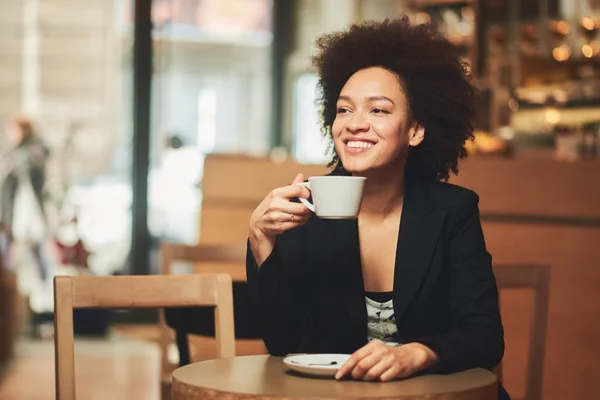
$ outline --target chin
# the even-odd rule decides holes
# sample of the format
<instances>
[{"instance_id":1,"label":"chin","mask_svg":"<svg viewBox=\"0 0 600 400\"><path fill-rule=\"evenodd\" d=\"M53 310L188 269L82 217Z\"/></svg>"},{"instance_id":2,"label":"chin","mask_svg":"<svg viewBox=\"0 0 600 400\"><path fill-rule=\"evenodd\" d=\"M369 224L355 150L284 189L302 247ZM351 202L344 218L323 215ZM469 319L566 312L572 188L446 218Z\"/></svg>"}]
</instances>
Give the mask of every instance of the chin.
<instances>
[{"instance_id":1,"label":"chin","mask_svg":"<svg viewBox=\"0 0 600 400\"><path fill-rule=\"evenodd\" d=\"M352 174L356 174L360 176L366 176L372 174L380 175L381 174L396 174L397 171L402 170L402 167L397 164L392 162L386 163L379 160L357 159L342 159L342 163L346 171Z\"/></svg>"},{"instance_id":2,"label":"chin","mask_svg":"<svg viewBox=\"0 0 600 400\"><path fill-rule=\"evenodd\" d=\"M341 160L345 170L351 173L356 173L360 174L362 173L366 173L373 170L378 167L372 163L361 160L345 160L347 161Z\"/></svg>"}]
</instances>

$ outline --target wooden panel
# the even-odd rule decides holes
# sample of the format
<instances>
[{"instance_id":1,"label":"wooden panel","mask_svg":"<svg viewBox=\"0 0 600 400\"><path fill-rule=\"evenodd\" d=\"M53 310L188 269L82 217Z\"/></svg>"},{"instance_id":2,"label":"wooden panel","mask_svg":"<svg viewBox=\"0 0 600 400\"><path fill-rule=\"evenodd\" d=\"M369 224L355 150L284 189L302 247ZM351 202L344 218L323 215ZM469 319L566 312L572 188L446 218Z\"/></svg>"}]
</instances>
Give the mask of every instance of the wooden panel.
<instances>
[{"instance_id":1,"label":"wooden panel","mask_svg":"<svg viewBox=\"0 0 600 400\"><path fill-rule=\"evenodd\" d=\"M245 243L248 236L249 221L254 208L244 207L232 207L213 205L203 205L202 209L200 239L201 243Z\"/></svg>"},{"instance_id":2,"label":"wooden panel","mask_svg":"<svg viewBox=\"0 0 600 400\"><path fill-rule=\"evenodd\" d=\"M452 177L451 182L473 189L481 196L480 206L483 213L550 215L578 217L600 218L600 185L593 185L589 183L600 181L600 161L581 161L574 163L561 163L548 159L510 159L473 157L462 162L458 177ZM212 206L224 201L231 207L237 202L255 206L273 189L290 183L297 173L301 172L306 176L321 175L329 171L324 166L300 164L293 161L274 163L265 158L217 155L206 157L203 187L204 201Z\"/></svg>"},{"instance_id":3,"label":"wooden panel","mask_svg":"<svg viewBox=\"0 0 600 400\"><path fill-rule=\"evenodd\" d=\"M217 358L216 341L214 337L208 337L196 335L188 335L188 339L190 348L190 357L192 362L196 362L211 359ZM235 352L236 356L242 356L263 354L267 354L267 352L262 339L236 339L235 344Z\"/></svg>"},{"instance_id":4,"label":"wooden panel","mask_svg":"<svg viewBox=\"0 0 600 400\"><path fill-rule=\"evenodd\" d=\"M600 161L582 161L575 163L559 163L549 159L517 159L483 158L473 157L462 162L460 176L451 178L451 182L475 190L480 196L480 208L482 215L507 216L522 215L600 220L600 185L590 184L600 181ZM308 176L327 173L328 169L318 165L305 165L290 161L277 164L265 158L217 155L207 157L203 185L203 201L201 217L201 242L237 242L246 238L248 222L252 212L272 189L288 184L299 171Z\"/></svg>"},{"instance_id":5,"label":"wooden panel","mask_svg":"<svg viewBox=\"0 0 600 400\"><path fill-rule=\"evenodd\" d=\"M451 182L474 190L480 195L480 208L482 213L509 214L527 214L549 216L581 217L600 218L600 185L595 183L600 182L600 161L581 161L574 163L561 163L548 159L516 159L482 158L473 157L462 162L459 176L451 178Z\"/></svg>"},{"instance_id":6,"label":"wooden panel","mask_svg":"<svg viewBox=\"0 0 600 400\"><path fill-rule=\"evenodd\" d=\"M484 223L486 241L495 263L543 263L551 266L549 311L544 378L543 398L549 400L600 398L600 388L591 376L597 373L597 359L600 354L600 343L597 339L600 328L600 265L600 229L571 227L524 225L501 223ZM502 310L507 348L504 369L504 382L511 395L518 397L524 389L526 351L528 351L528 339L531 308L531 291L511 291L502 295Z\"/></svg>"},{"instance_id":7,"label":"wooden panel","mask_svg":"<svg viewBox=\"0 0 600 400\"><path fill-rule=\"evenodd\" d=\"M194 264L193 273L197 274L218 273L226 274L230 275L233 281L246 281L245 263L230 263L222 262L216 263L205 263L204 262L200 263Z\"/></svg>"},{"instance_id":8,"label":"wooden panel","mask_svg":"<svg viewBox=\"0 0 600 400\"><path fill-rule=\"evenodd\" d=\"M257 158L234 155L208 155L205 160L204 175L202 184L203 196L203 201L211 202L215 199L240 199L252 201L257 204L274 189L281 186L289 185L298 173L303 173L305 177L325 174L329 171L325 166L301 164L291 160L276 164L267 158Z\"/></svg>"},{"instance_id":9,"label":"wooden panel","mask_svg":"<svg viewBox=\"0 0 600 400\"><path fill-rule=\"evenodd\" d=\"M168 262L178 261L205 262L229 262L234 263L245 262L246 246L242 244L234 243L206 245L207 244L195 245L189 245L174 243L164 243L162 247L163 253L168 252Z\"/></svg>"},{"instance_id":10,"label":"wooden panel","mask_svg":"<svg viewBox=\"0 0 600 400\"><path fill-rule=\"evenodd\" d=\"M129 276L126 280L124 276L88 277L78 277L73 286L73 308L106 308L177 307L200 305L217 305L217 275L212 280L200 275L191 277L173 276Z\"/></svg>"}]
</instances>

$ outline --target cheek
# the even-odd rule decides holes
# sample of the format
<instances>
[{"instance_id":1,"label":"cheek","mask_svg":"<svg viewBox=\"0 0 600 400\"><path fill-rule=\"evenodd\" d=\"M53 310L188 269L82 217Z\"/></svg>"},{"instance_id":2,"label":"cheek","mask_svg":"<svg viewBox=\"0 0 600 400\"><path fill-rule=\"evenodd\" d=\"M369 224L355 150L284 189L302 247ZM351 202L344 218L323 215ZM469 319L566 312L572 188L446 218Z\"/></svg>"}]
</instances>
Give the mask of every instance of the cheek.
<instances>
[{"instance_id":1,"label":"cheek","mask_svg":"<svg viewBox=\"0 0 600 400\"><path fill-rule=\"evenodd\" d=\"M381 138L385 139L388 143L396 143L401 142L404 136L406 136L405 131L404 125L400 123L391 123L388 121L380 121L380 122L372 124L373 128Z\"/></svg>"},{"instance_id":2,"label":"cheek","mask_svg":"<svg viewBox=\"0 0 600 400\"><path fill-rule=\"evenodd\" d=\"M333 138L335 139L339 138L340 134L341 134L343 125L341 121L337 118L333 121L332 128L331 130Z\"/></svg>"}]
</instances>

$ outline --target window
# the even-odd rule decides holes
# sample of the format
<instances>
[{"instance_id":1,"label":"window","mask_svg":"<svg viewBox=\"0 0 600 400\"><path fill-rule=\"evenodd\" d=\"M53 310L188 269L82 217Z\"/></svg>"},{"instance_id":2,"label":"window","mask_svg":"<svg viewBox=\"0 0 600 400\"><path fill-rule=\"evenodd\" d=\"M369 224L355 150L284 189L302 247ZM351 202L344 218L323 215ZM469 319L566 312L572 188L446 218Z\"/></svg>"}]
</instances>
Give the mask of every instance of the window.
<instances>
[{"instance_id":1,"label":"window","mask_svg":"<svg viewBox=\"0 0 600 400\"><path fill-rule=\"evenodd\" d=\"M319 111L316 104L317 90L317 83L318 79L316 74L307 73L299 76L296 81L294 104L293 151L294 157L300 162L307 163L323 164L329 162L330 156L326 155L327 147L327 140L321 133L320 126Z\"/></svg>"}]
</instances>

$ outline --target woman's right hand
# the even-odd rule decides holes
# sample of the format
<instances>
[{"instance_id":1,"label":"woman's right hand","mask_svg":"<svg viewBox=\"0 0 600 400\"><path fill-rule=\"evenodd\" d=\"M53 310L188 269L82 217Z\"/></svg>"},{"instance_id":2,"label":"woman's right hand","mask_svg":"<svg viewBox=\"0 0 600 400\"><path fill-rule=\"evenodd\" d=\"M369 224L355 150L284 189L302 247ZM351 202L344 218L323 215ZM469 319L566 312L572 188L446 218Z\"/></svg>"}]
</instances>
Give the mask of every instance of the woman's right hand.
<instances>
[{"instance_id":1,"label":"woman's right hand","mask_svg":"<svg viewBox=\"0 0 600 400\"><path fill-rule=\"evenodd\" d=\"M298 174L291 185L274 189L259 205L252 214L250 221L250 243L255 259L259 266L266 259L273 249L276 235L305 224L307 222L311 212L304 204L300 203L291 202L290 199L295 197L302 198L309 198L310 192L306 187L297 185L305 180L303 174Z\"/></svg>"}]
</instances>

